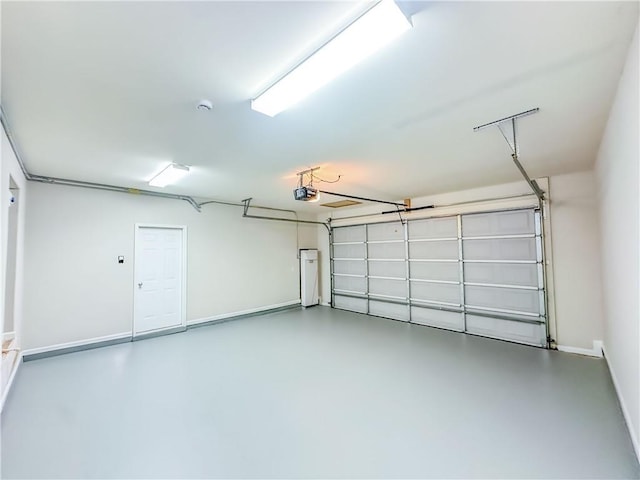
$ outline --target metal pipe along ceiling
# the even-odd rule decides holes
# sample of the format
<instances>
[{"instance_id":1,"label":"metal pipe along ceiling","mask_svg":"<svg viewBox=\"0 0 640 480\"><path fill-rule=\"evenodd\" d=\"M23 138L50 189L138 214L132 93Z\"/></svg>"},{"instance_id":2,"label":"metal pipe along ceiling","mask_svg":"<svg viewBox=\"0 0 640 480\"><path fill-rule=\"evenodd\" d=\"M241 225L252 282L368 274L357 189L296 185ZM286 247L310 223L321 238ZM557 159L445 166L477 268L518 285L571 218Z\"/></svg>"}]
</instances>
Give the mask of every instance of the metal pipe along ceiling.
<instances>
[{"instance_id":1,"label":"metal pipe along ceiling","mask_svg":"<svg viewBox=\"0 0 640 480\"><path fill-rule=\"evenodd\" d=\"M186 201L192 205L197 211L201 211L200 205L191 196L173 194L106 184L72 179L45 176L30 173L27 169L25 164L17 148L9 127L3 108L0 105L0 121L18 163L25 177L29 181L33 181L43 183L80 187L101 190L166 198Z\"/></svg>"},{"instance_id":2,"label":"metal pipe along ceiling","mask_svg":"<svg viewBox=\"0 0 640 480\"><path fill-rule=\"evenodd\" d=\"M0 104L0 122L6 134L9 144L24 175L27 180L43 183L71 186L116 192L149 196L186 201L191 205L200 213L201 207L208 204L216 204L240 207L244 207L244 203L231 202L215 200L210 200L200 203L190 196L140 189L86 181L33 174L28 171L16 145L3 109ZM290 210L259 206L256 205L251 208L274 211L278 211L297 214L294 210ZM289 221L301 223L310 223L306 221L300 221L296 219L279 219L283 221ZM250 218L252 216L244 215Z\"/></svg>"},{"instance_id":3,"label":"metal pipe along ceiling","mask_svg":"<svg viewBox=\"0 0 640 480\"><path fill-rule=\"evenodd\" d=\"M248 218L266 220L299 223L306 224L323 225L327 229L330 234L331 228L329 224L322 222L307 220L299 220L297 217L297 212L290 210L275 209L266 207L260 207L256 206L252 207L250 205L252 198L247 198L242 201L244 209L243 214L243 218ZM278 217L262 216L252 215L248 214L249 207L254 208L259 208L293 213L296 215L296 219L290 219Z\"/></svg>"}]
</instances>

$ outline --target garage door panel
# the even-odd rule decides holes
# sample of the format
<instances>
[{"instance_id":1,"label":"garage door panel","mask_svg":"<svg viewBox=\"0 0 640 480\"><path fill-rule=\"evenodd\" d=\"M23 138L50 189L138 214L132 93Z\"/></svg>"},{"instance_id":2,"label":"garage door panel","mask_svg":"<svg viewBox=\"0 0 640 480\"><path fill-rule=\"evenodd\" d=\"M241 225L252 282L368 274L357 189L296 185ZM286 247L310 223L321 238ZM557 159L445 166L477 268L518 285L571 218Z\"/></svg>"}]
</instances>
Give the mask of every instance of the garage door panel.
<instances>
[{"instance_id":1,"label":"garage door panel","mask_svg":"<svg viewBox=\"0 0 640 480\"><path fill-rule=\"evenodd\" d=\"M371 300L369 304L369 314L404 321L408 321L409 317L408 308L406 305L402 305L379 301Z\"/></svg>"},{"instance_id":2,"label":"garage door panel","mask_svg":"<svg viewBox=\"0 0 640 480\"><path fill-rule=\"evenodd\" d=\"M413 259L434 259L438 260L442 259L457 260L459 255L459 249L457 240L447 240L443 241L415 242L409 242L409 256Z\"/></svg>"},{"instance_id":3,"label":"garage door panel","mask_svg":"<svg viewBox=\"0 0 640 480\"><path fill-rule=\"evenodd\" d=\"M410 265L410 274L412 279L436 280L445 281L459 281L460 274L458 262L412 262Z\"/></svg>"},{"instance_id":4,"label":"garage door panel","mask_svg":"<svg viewBox=\"0 0 640 480\"><path fill-rule=\"evenodd\" d=\"M365 226L355 226L353 227L341 227L333 229L332 233L333 243L346 242L364 242L366 238L365 230Z\"/></svg>"},{"instance_id":5,"label":"garage door panel","mask_svg":"<svg viewBox=\"0 0 640 480\"><path fill-rule=\"evenodd\" d=\"M334 245L333 252L334 258L360 258L364 259L366 252L366 244L348 244L346 245Z\"/></svg>"},{"instance_id":6,"label":"garage door panel","mask_svg":"<svg viewBox=\"0 0 640 480\"><path fill-rule=\"evenodd\" d=\"M366 293L366 278L362 277L356 277L334 276L334 288L337 290L349 291L350 292Z\"/></svg>"},{"instance_id":7,"label":"garage door panel","mask_svg":"<svg viewBox=\"0 0 640 480\"><path fill-rule=\"evenodd\" d=\"M530 286L534 287L538 285L538 268L536 264L507 264L497 263L493 264L489 263L466 263L464 266L464 277L466 282L524 286Z\"/></svg>"},{"instance_id":8,"label":"garage door panel","mask_svg":"<svg viewBox=\"0 0 640 480\"><path fill-rule=\"evenodd\" d=\"M512 238L510 239L485 239L463 240L463 255L465 260L496 260L507 261L511 260L520 261L529 261L536 260L537 256L537 250L536 243L534 238Z\"/></svg>"},{"instance_id":9,"label":"garage door panel","mask_svg":"<svg viewBox=\"0 0 640 480\"><path fill-rule=\"evenodd\" d=\"M411 308L411 318L413 323L459 331L463 331L464 327L463 318L461 313L450 312L413 306Z\"/></svg>"},{"instance_id":10,"label":"garage door panel","mask_svg":"<svg viewBox=\"0 0 640 480\"><path fill-rule=\"evenodd\" d=\"M514 211L510 211L476 214L462 215L462 229L463 237L476 236L491 236L533 234L535 231L535 219L533 210L518 210Z\"/></svg>"},{"instance_id":11,"label":"garage door panel","mask_svg":"<svg viewBox=\"0 0 640 480\"><path fill-rule=\"evenodd\" d=\"M408 224L409 239L423 239L446 238L457 238L457 217L446 217L444 218L437 218L431 219L410 221Z\"/></svg>"},{"instance_id":12,"label":"garage door panel","mask_svg":"<svg viewBox=\"0 0 640 480\"><path fill-rule=\"evenodd\" d=\"M405 298L407 297L407 284L405 280L378 279L374 278L369 278L369 293L373 294Z\"/></svg>"},{"instance_id":13,"label":"garage door panel","mask_svg":"<svg viewBox=\"0 0 640 480\"><path fill-rule=\"evenodd\" d=\"M546 323L540 321L545 315L540 224L540 213L533 208L518 210L482 213L407 221L406 226L391 222L338 230L334 236L334 302L338 308L437 327L538 346L546 346ZM369 298L352 298L345 292L358 292L351 294ZM461 225L462 240L458 239ZM353 275L344 277L340 273Z\"/></svg>"},{"instance_id":14,"label":"garage door panel","mask_svg":"<svg viewBox=\"0 0 640 480\"><path fill-rule=\"evenodd\" d=\"M405 262L389 262L369 261L368 267L369 271L369 275L374 276L393 277L402 279L406 278L406 266Z\"/></svg>"},{"instance_id":15,"label":"garage door panel","mask_svg":"<svg viewBox=\"0 0 640 480\"><path fill-rule=\"evenodd\" d=\"M424 282L411 281L411 298L418 300L441 302L456 304L460 304L461 302L459 285L449 284L430 283Z\"/></svg>"},{"instance_id":16,"label":"garage door panel","mask_svg":"<svg viewBox=\"0 0 640 480\"><path fill-rule=\"evenodd\" d=\"M532 313L540 313L539 291L535 290L511 289L507 288L476 286L465 286L465 303L469 306L477 306L481 307Z\"/></svg>"},{"instance_id":17,"label":"garage door panel","mask_svg":"<svg viewBox=\"0 0 640 480\"><path fill-rule=\"evenodd\" d=\"M367 300L343 296L339 295L334 295L334 306L337 308L353 311L361 313L367 313Z\"/></svg>"},{"instance_id":18,"label":"garage door panel","mask_svg":"<svg viewBox=\"0 0 640 480\"><path fill-rule=\"evenodd\" d=\"M404 241L400 243L380 243L368 244L368 258L375 259L400 259L405 260L406 252Z\"/></svg>"},{"instance_id":19,"label":"garage door panel","mask_svg":"<svg viewBox=\"0 0 640 480\"><path fill-rule=\"evenodd\" d=\"M334 262L334 273L341 274L366 275L366 262L363 260L341 260Z\"/></svg>"},{"instance_id":20,"label":"garage door panel","mask_svg":"<svg viewBox=\"0 0 640 480\"><path fill-rule=\"evenodd\" d=\"M467 332L521 343L539 346L545 346L545 328L543 324L534 324L467 314L466 319Z\"/></svg>"},{"instance_id":21,"label":"garage door panel","mask_svg":"<svg viewBox=\"0 0 640 480\"><path fill-rule=\"evenodd\" d=\"M367 230L367 237L368 241L376 241L399 240L404 240L404 226L399 222L395 222L393 223L385 223L368 225Z\"/></svg>"}]
</instances>

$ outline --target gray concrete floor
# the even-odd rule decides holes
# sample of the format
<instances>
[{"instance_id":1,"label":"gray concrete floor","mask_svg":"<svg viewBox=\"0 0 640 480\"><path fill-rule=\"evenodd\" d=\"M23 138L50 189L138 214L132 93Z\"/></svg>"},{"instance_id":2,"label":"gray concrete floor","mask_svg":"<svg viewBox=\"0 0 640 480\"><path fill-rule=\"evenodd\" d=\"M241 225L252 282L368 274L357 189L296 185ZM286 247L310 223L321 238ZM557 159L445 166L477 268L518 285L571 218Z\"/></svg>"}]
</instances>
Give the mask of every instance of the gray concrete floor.
<instances>
[{"instance_id":1,"label":"gray concrete floor","mask_svg":"<svg viewBox=\"0 0 640 480\"><path fill-rule=\"evenodd\" d=\"M184 333L29 362L22 365L2 418L2 472L4 478L185 478L189 477L262 478L639 478L640 472L606 366L603 361L318 307L305 310L294 310L190 330Z\"/></svg>"}]
</instances>

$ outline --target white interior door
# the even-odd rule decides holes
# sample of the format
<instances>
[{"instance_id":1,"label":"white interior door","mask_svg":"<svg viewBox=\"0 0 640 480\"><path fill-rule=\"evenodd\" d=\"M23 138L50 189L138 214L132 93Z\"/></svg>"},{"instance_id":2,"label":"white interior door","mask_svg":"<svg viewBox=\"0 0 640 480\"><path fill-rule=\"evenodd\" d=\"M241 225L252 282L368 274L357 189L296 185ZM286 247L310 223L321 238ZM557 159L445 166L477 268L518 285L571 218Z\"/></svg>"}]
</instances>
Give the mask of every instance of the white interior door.
<instances>
[{"instance_id":1,"label":"white interior door","mask_svg":"<svg viewBox=\"0 0 640 480\"><path fill-rule=\"evenodd\" d=\"M184 298L185 288L185 243L186 227L161 227L137 225L135 239L134 309L134 335L170 329L186 325L185 304Z\"/></svg>"}]
</instances>

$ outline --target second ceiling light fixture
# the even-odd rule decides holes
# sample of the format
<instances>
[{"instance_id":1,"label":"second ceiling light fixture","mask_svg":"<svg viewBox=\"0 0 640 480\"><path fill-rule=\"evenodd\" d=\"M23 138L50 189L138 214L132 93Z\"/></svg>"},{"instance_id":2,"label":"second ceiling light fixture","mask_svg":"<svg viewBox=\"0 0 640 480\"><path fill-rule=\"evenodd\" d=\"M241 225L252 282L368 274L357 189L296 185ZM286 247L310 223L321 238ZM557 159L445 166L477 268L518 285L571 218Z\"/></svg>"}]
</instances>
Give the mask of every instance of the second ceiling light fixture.
<instances>
[{"instance_id":1,"label":"second ceiling light fixture","mask_svg":"<svg viewBox=\"0 0 640 480\"><path fill-rule=\"evenodd\" d=\"M319 49L251 102L251 109L272 117L297 103L373 53L392 41L404 32L411 28L411 24L393 0L381 0Z\"/></svg>"}]
</instances>

